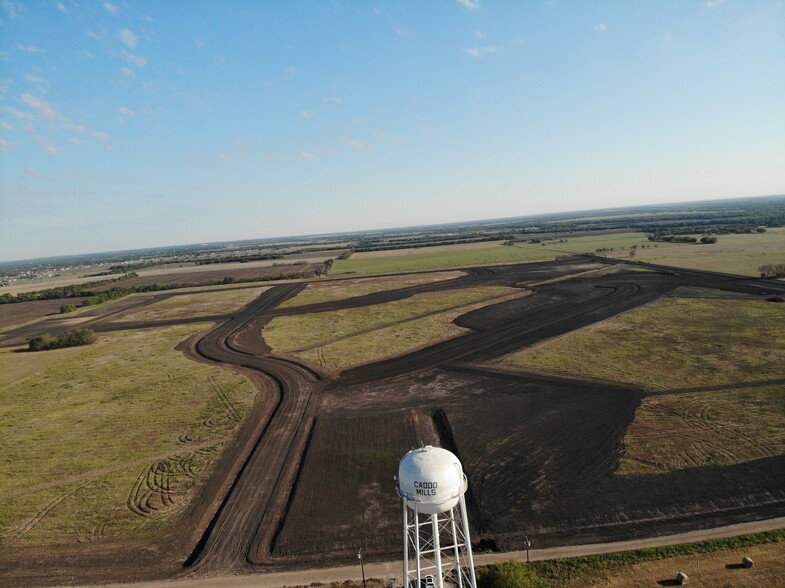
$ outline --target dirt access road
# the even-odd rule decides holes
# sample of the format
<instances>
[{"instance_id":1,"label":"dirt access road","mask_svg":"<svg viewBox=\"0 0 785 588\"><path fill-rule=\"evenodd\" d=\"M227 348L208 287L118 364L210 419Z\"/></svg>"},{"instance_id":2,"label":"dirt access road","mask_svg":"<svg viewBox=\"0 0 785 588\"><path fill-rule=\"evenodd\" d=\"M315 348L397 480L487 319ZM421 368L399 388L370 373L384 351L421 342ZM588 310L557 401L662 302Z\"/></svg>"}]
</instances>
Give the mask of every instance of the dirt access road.
<instances>
[{"instance_id":1,"label":"dirt access road","mask_svg":"<svg viewBox=\"0 0 785 588\"><path fill-rule=\"evenodd\" d=\"M488 360L611 317L654 300L684 285L755 294L785 292L785 285L761 285L752 279L689 271L650 271L568 277L579 271L582 261L575 258L552 262L470 269L460 278L301 307L278 309L277 305L298 293L304 284L277 285L209 331L182 344L181 348L197 360L217 364L246 373L260 389L260 401L245 421L234 445L229 447L165 541L144 547L109 544L14 551L11 565L0 565L2 580L14 585L161 578L256 572L351 561L354 555L347 549L286 554L277 549L281 536L306 537L323 535L327 544L342 531L327 521L334 513L350 512L354 504L351 493L340 499L330 494L321 512L329 518L297 522L297 499L309 472L303 470L315 421L346 418L336 406L358 413L408 409L406 390L396 384L421 374L438 379ZM457 323L468 328L467 334L401 356L348 370L331 378L317 368L272 355L259 333L274 316L351 308L399 300L421 292L434 292L479 285L524 286L563 277L568 279L536 286L532 296L488 307L459 318ZM577 541L590 544L643 534L662 535L675 529L717 526L729 522L785 515L785 499L767 487L767 503L734 503L723 496L720 510L707 501L706 511L686 515L683 509L658 514L658 520L672 525L650 526L651 513L643 511L624 525L597 523L577 535L566 527L548 537L552 546ZM480 528L485 537L515 545L516 537L527 531L516 518L497 525L493 511L483 510L483 492L494 492L470 476L470 485L479 489L473 500L475 510L486 517ZM397 534L384 535L370 558L380 562L397 552ZM602 443L602 451L612 450L626 424L619 420ZM432 412L446 396L441 392L433 396L418 394L415 401ZM117 324L96 320L97 330L152 327L159 323ZM630 419L639 398L631 394L618 414ZM782 460L760 465L776 478ZM527 484L541 474L522 472L521 484ZM600 456L600 464L612 464L612 456ZM505 377L486 371L483 378Z\"/></svg>"}]
</instances>

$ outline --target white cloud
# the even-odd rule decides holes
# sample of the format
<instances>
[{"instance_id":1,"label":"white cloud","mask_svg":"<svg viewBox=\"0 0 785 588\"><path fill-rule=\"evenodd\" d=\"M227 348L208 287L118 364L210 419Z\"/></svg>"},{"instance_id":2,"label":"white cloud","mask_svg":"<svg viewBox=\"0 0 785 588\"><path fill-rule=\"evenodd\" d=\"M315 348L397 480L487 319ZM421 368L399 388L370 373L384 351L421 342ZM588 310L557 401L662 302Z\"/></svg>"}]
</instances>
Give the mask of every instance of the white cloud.
<instances>
[{"instance_id":1,"label":"white cloud","mask_svg":"<svg viewBox=\"0 0 785 588\"><path fill-rule=\"evenodd\" d=\"M194 46L200 49L204 48L207 44L207 42L201 39L196 39L198 40L194 41Z\"/></svg>"},{"instance_id":2,"label":"white cloud","mask_svg":"<svg viewBox=\"0 0 785 588\"><path fill-rule=\"evenodd\" d=\"M16 144L1 137L0 138L0 152L9 152L13 150Z\"/></svg>"},{"instance_id":3,"label":"white cloud","mask_svg":"<svg viewBox=\"0 0 785 588\"><path fill-rule=\"evenodd\" d=\"M350 147L350 148L358 150L370 150L371 146L367 143L363 141L357 139L351 138L345 138L341 141Z\"/></svg>"},{"instance_id":4,"label":"white cloud","mask_svg":"<svg viewBox=\"0 0 785 588\"><path fill-rule=\"evenodd\" d=\"M460 5L468 10L475 10L479 8L480 4L479 0L456 0L458 3Z\"/></svg>"},{"instance_id":5,"label":"white cloud","mask_svg":"<svg viewBox=\"0 0 785 588\"><path fill-rule=\"evenodd\" d=\"M101 141L106 141L109 139L109 135L107 133L100 131L95 131L91 133L93 137Z\"/></svg>"},{"instance_id":6,"label":"white cloud","mask_svg":"<svg viewBox=\"0 0 785 588\"><path fill-rule=\"evenodd\" d=\"M302 159L318 159L318 155L317 155L313 153L302 151L300 151L294 154L295 158Z\"/></svg>"},{"instance_id":7,"label":"white cloud","mask_svg":"<svg viewBox=\"0 0 785 588\"><path fill-rule=\"evenodd\" d=\"M126 107L122 106L116 109L116 113L120 115L121 116L135 116L136 112Z\"/></svg>"},{"instance_id":8,"label":"white cloud","mask_svg":"<svg viewBox=\"0 0 785 588\"><path fill-rule=\"evenodd\" d=\"M488 36L477 29L474 34L474 37L478 39L484 39Z\"/></svg>"},{"instance_id":9,"label":"white cloud","mask_svg":"<svg viewBox=\"0 0 785 588\"><path fill-rule=\"evenodd\" d=\"M117 13L118 9L119 8L115 5L111 4L111 3L107 1L103 3L103 7L109 12L115 14L113 13Z\"/></svg>"},{"instance_id":10,"label":"white cloud","mask_svg":"<svg viewBox=\"0 0 785 588\"><path fill-rule=\"evenodd\" d=\"M128 79L133 79L137 76L136 75L135 71L127 67L124 67L120 69L120 75Z\"/></svg>"},{"instance_id":11,"label":"white cloud","mask_svg":"<svg viewBox=\"0 0 785 588\"><path fill-rule=\"evenodd\" d=\"M59 113L45 100L31 94L25 93L20 96L21 101L29 107L36 111L43 116L50 119L61 120L65 118Z\"/></svg>"},{"instance_id":12,"label":"white cloud","mask_svg":"<svg viewBox=\"0 0 785 588\"><path fill-rule=\"evenodd\" d=\"M84 60L91 60L95 58L94 54L88 51L84 50L80 50L77 54L77 58Z\"/></svg>"},{"instance_id":13,"label":"white cloud","mask_svg":"<svg viewBox=\"0 0 785 588\"><path fill-rule=\"evenodd\" d=\"M323 96L321 100L325 103L343 104L343 100L342 97L338 96Z\"/></svg>"},{"instance_id":14,"label":"white cloud","mask_svg":"<svg viewBox=\"0 0 785 588\"><path fill-rule=\"evenodd\" d=\"M316 116L316 112L312 110L308 110L310 111L302 111L299 113L299 117L304 120L312 118Z\"/></svg>"},{"instance_id":15,"label":"white cloud","mask_svg":"<svg viewBox=\"0 0 785 588\"><path fill-rule=\"evenodd\" d=\"M1 128L5 129L13 132L14 128L11 124L6 121L2 120L0 120L0 128Z\"/></svg>"},{"instance_id":16,"label":"white cloud","mask_svg":"<svg viewBox=\"0 0 785 588\"><path fill-rule=\"evenodd\" d=\"M61 2L58 2L56 5L57 9L63 13L68 15L69 11L65 5Z\"/></svg>"},{"instance_id":17,"label":"white cloud","mask_svg":"<svg viewBox=\"0 0 785 588\"><path fill-rule=\"evenodd\" d=\"M607 32L609 28L607 24L603 23L598 23L593 26L595 31L603 33Z\"/></svg>"},{"instance_id":18,"label":"white cloud","mask_svg":"<svg viewBox=\"0 0 785 588\"><path fill-rule=\"evenodd\" d=\"M130 49L134 49L136 47L138 40L138 36L129 29L125 28L121 29L119 33L121 41Z\"/></svg>"},{"instance_id":19,"label":"white cloud","mask_svg":"<svg viewBox=\"0 0 785 588\"><path fill-rule=\"evenodd\" d=\"M81 138L77 137L72 137L68 140L72 143L76 145L78 145L82 144L82 142Z\"/></svg>"},{"instance_id":20,"label":"white cloud","mask_svg":"<svg viewBox=\"0 0 785 588\"><path fill-rule=\"evenodd\" d=\"M8 14L11 18L17 18L21 12L20 7L17 3L13 2L10 0L3 0L2 5L3 8Z\"/></svg>"},{"instance_id":21,"label":"white cloud","mask_svg":"<svg viewBox=\"0 0 785 588\"><path fill-rule=\"evenodd\" d=\"M145 67L146 63L146 59L145 57L125 52L123 54L128 63L136 67L140 68Z\"/></svg>"},{"instance_id":22,"label":"white cloud","mask_svg":"<svg viewBox=\"0 0 785 588\"><path fill-rule=\"evenodd\" d=\"M41 84L45 83L45 80L37 76L30 74L24 75L24 79L29 82L37 84Z\"/></svg>"},{"instance_id":23,"label":"white cloud","mask_svg":"<svg viewBox=\"0 0 785 588\"><path fill-rule=\"evenodd\" d=\"M706 2L706 8L712 9L716 8L726 2L726 0L709 0L710 1Z\"/></svg>"},{"instance_id":24,"label":"white cloud","mask_svg":"<svg viewBox=\"0 0 785 588\"><path fill-rule=\"evenodd\" d=\"M98 32L92 31L86 31L86 35L96 41L103 42L106 38L108 33L102 26Z\"/></svg>"},{"instance_id":25,"label":"white cloud","mask_svg":"<svg viewBox=\"0 0 785 588\"><path fill-rule=\"evenodd\" d=\"M412 33L406 29L401 28L397 28L393 30L398 36L404 38L408 38L412 36Z\"/></svg>"},{"instance_id":26,"label":"white cloud","mask_svg":"<svg viewBox=\"0 0 785 588\"><path fill-rule=\"evenodd\" d=\"M45 148L50 154L55 155L59 152L59 150L56 146L52 144L47 144L49 145L45 145Z\"/></svg>"},{"instance_id":27,"label":"white cloud","mask_svg":"<svg viewBox=\"0 0 785 588\"><path fill-rule=\"evenodd\" d=\"M15 47L20 51L27 53L42 53L46 51L38 47L31 45L24 45L21 43L17 43Z\"/></svg>"},{"instance_id":28,"label":"white cloud","mask_svg":"<svg viewBox=\"0 0 785 588\"><path fill-rule=\"evenodd\" d=\"M285 69L284 74L285 78L290 78L294 76L298 73L298 70L294 67L290 66Z\"/></svg>"},{"instance_id":29,"label":"white cloud","mask_svg":"<svg viewBox=\"0 0 785 588\"><path fill-rule=\"evenodd\" d=\"M498 48L494 45L482 47L472 47L463 49L463 53L473 57L480 57L486 55L494 54L498 52Z\"/></svg>"}]
</instances>

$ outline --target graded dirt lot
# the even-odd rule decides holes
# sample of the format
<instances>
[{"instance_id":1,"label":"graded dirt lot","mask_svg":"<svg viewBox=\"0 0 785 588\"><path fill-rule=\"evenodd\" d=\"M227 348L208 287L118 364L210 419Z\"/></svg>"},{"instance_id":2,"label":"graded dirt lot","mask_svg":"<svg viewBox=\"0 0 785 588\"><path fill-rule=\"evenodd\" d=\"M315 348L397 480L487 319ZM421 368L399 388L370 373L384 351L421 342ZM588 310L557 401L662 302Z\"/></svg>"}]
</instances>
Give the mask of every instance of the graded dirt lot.
<instances>
[{"instance_id":1,"label":"graded dirt lot","mask_svg":"<svg viewBox=\"0 0 785 588\"><path fill-rule=\"evenodd\" d=\"M81 297L66 300L60 299L25 302L10 304L4 304L0 305L0 329L25 323L42 318L49 315L59 314L61 306L68 303L78 305L82 303L86 298Z\"/></svg>"},{"instance_id":2,"label":"graded dirt lot","mask_svg":"<svg viewBox=\"0 0 785 588\"><path fill-rule=\"evenodd\" d=\"M242 309L215 313L215 326L179 346L197 361L230 367L252 379L261 395L232 443L219 457L209 478L197 488L189 507L146 543L120 544L100 538L89 544L5 548L0 558L0 577L12 584L38 584L70 578L80 582L249 572L284 567L356 562L357 533L369 527L368 558L389 559L399 554L400 511L391 477L404 450L429 442L452 449L461 459L469 479L468 501L475 540L485 549L520 549L524 536L534 536L541 547L608 541L706 528L785 515L785 454L725 465L714 464L645 474L614 475L623 454L624 437L646 392L643 387L588 379L517 372L488 364L510 354L644 306L686 286L759 296L783 295L785 285L770 281L688 271L592 271L598 262L573 259L472 269L456 278L287 308L279 306L302 291L305 284L275 284ZM532 295L500 301L466 313L454 320L464 334L345 370L339 375L274 354L259 334L277 317L295 317L382 305L427 293L436 294L480 287L520 288L520 284L535 284ZM121 321L98 321L97 331L150 328L153 323ZM14 335L0 333L0 345ZM185 324L193 319L170 319Z\"/></svg>"}]
</instances>

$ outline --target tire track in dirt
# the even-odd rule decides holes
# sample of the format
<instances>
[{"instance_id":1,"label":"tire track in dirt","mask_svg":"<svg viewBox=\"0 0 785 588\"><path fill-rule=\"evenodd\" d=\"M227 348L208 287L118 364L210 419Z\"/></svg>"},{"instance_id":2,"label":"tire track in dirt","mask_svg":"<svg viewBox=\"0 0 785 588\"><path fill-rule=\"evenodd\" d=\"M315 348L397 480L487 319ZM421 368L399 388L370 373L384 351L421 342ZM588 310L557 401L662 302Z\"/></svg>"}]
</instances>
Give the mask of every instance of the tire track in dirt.
<instances>
[{"instance_id":1,"label":"tire track in dirt","mask_svg":"<svg viewBox=\"0 0 785 588\"><path fill-rule=\"evenodd\" d=\"M83 487L85 483L80 483L59 495L52 500L32 517L18 525L11 527L6 534L0 537L0 545L5 546L10 545L19 540L31 531L36 526L55 508L66 499L73 495Z\"/></svg>"}]
</instances>

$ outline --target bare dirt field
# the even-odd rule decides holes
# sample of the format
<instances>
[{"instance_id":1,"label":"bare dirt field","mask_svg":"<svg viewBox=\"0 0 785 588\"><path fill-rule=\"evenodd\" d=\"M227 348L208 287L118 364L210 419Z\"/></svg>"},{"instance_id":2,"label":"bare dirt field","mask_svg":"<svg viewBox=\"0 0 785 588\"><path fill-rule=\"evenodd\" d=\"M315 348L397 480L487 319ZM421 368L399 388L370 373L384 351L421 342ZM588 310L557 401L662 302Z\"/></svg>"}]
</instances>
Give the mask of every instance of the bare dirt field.
<instances>
[{"instance_id":1,"label":"bare dirt field","mask_svg":"<svg viewBox=\"0 0 785 588\"><path fill-rule=\"evenodd\" d=\"M99 291L106 290L116 287L149 286L155 284L162 286L177 284L202 285L220 284L225 278L237 281L271 280L290 275L302 279L314 276L321 264L309 263L301 265L258 266L247 267L251 264L236 264L242 267L232 269L219 266L197 266L198 270L181 273L169 271L146 275L141 272L139 277L98 288Z\"/></svg>"},{"instance_id":2,"label":"bare dirt field","mask_svg":"<svg viewBox=\"0 0 785 588\"><path fill-rule=\"evenodd\" d=\"M65 304L70 304L79 305L86 299L83 297L65 300L60 299L24 302L12 304L4 304L0 305L0 329L15 325L20 325L49 315L58 314L61 306Z\"/></svg>"},{"instance_id":3,"label":"bare dirt field","mask_svg":"<svg viewBox=\"0 0 785 588\"><path fill-rule=\"evenodd\" d=\"M0 557L0 578L11 584L153 578L255 571L291 566L356 562L355 546L367 527L369 558L388 559L398 554L400 514L392 477L402 452L423 442L445 446L460 456L468 476L470 518L478 548L505 550L518 549L527 534L541 547L631 539L785 515L785 454L725 465L708 465L647 474L614 476L622 453L624 436L646 391L640 387L579 378L521 373L486 365L508 354L644 306L683 286L709 288L735 293L782 295L785 286L776 282L688 271L626 271L581 273L581 260L573 259L473 269L459 278L282 309L279 304L299 294L305 284L277 284L240 310L228 312L210 332L190 339L180 347L198 361L228 365L252 378L262 398L189 507L176 522L146 544L121 544L98 541L91 544L7 549ZM332 374L273 354L259 334L275 318L384 304L422 293L477 287L514 287L522 283L538 283L533 294L472 310L454 321L466 331L460 336ZM99 330L143 328L149 323L98 323Z\"/></svg>"}]
</instances>

